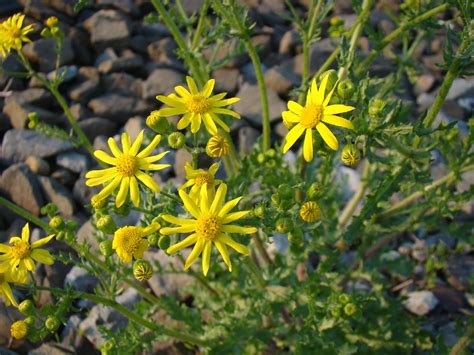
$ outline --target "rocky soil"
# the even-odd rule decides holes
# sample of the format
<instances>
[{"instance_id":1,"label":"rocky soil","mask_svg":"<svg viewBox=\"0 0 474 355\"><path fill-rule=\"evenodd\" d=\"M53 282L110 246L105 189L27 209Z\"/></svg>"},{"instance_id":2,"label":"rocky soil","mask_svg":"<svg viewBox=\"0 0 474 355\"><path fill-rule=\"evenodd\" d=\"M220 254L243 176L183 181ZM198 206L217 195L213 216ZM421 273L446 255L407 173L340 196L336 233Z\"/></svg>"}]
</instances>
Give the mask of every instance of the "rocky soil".
<instances>
[{"instance_id":1,"label":"rocky soil","mask_svg":"<svg viewBox=\"0 0 474 355\"><path fill-rule=\"evenodd\" d=\"M27 16L27 22L43 23L46 18L53 15L59 18L61 27L66 34L60 68L66 72L66 79L61 88L81 126L96 149L104 147L108 136L118 136L123 130L134 138L145 126L145 119L149 112L160 107L154 96L171 93L175 85L182 82L186 72L175 52L176 46L164 25L144 24L143 18L153 10L148 0L93 0L93 5L76 14L73 9L76 0L22 0L0 2L0 19L22 10ZM83 207L96 190L84 186L84 174L96 164L84 150L75 148L68 142L50 138L27 128L27 113L36 111L42 120L68 129L68 123L59 106L38 81L12 78L0 73L0 195L10 199L36 216L40 216L40 207L49 202L56 203L64 217L76 219L80 226L78 239L91 238L90 214ZM286 133L280 114L285 109L289 91L300 83L302 68L302 49L295 27L280 17L287 12L283 0L246 0L251 9L250 15L258 24L253 41L259 45L267 84L274 139L281 139ZM443 335L445 343L452 345L456 342L453 320L460 314L472 314L473 298L468 284L474 268L474 256L466 253L462 258L448 259L446 272L436 280L436 286L430 290L414 291L414 281L395 290L408 296L405 306L408 311L433 320L430 326ZM13 309L0 306L0 354L29 351L33 354L95 353L94 347L103 341L96 325L103 324L111 328L122 326L127 320L109 308L84 302L81 306L91 309L89 313L72 316L60 332L59 343L52 340L37 348L24 342L14 342L12 352L6 349L9 339L9 323L20 315ZM232 134L241 152L249 151L260 133L261 109L255 75L248 57L241 54L214 73L217 89L242 98L235 108L244 118L232 127ZM422 43L414 57L425 69L414 86L407 81L401 99L414 103L420 112L431 105L442 78L442 73L436 64L442 61L443 36L435 37L431 43ZM467 120L474 105L474 78L456 79L438 120L457 121L461 131L467 132ZM57 287L69 284L79 290L93 290L97 281L84 270L56 263L50 267L38 267L37 278L42 284ZM456 236L447 234L425 235L421 232L407 239L388 254L387 259L405 253L418 264L413 273L423 273L427 246L444 242L448 248L456 248ZM54 65L54 42L39 36L41 26L37 25L30 44L24 46L24 53L42 75L51 76ZM184 150L169 153L169 161L174 167L155 177L161 180L172 179L177 186L184 180L183 166L189 155ZM18 234L25 221L0 206L0 242L6 242L11 235ZM311 69L314 73L335 47L333 41L327 37L327 23L322 34L323 39L311 47ZM166 279L156 276L149 281L150 288L157 294L175 293L178 286L189 281L187 277ZM360 180L360 171L341 167L337 173L340 178L349 177L348 197L356 190ZM395 28L388 16L375 10L370 17L371 24L387 33ZM348 1L337 1L335 12L350 26L355 17ZM394 64L387 58L376 62L370 69L379 77L391 72ZM117 301L127 306L137 302L139 296L128 289ZM433 178L443 176L447 170L441 158L433 169ZM222 57L236 50L236 43L230 40L217 54ZM184 0L185 8L190 13L199 9L200 0ZM21 67L10 56L3 64L7 70L21 71ZM467 190L474 180L473 173L465 176L461 188ZM139 214L133 214L121 224L138 222ZM362 37L360 50L368 52L367 38ZM472 217L473 203L465 206L465 214ZM51 302L50 295L43 293L40 303ZM61 250L60 242L50 246L54 250ZM40 230L34 230L33 237L40 238Z\"/></svg>"}]
</instances>

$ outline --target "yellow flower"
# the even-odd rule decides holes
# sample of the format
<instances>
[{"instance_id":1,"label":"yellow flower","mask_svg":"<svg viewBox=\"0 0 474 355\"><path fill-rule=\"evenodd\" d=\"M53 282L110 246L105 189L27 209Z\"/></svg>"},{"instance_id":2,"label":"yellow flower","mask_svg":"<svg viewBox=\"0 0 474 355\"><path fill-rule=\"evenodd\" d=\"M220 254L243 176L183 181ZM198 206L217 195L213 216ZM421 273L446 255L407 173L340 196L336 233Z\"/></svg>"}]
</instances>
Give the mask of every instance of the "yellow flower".
<instances>
[{"instance_id":1,"label":"yellow flower","mask_svg":"<svg viewBox=\"0 0 474 355\"><path fill-rule=\"evenodd\" d=\"M191 132L196 133L200 128L202 120L206 128L211 135L217 135L218 132L216 122L225 132L230 132L229 128L219 117L220 114L227 115L240 119L240 115L231 110L222 108L241 100L237 97L224 99L226 92L211 96L215 82L214 78L208 81L201 91L199 91L194 80L188 76L186 78L190 92L182 86L176 86L175 90L177 94L171 94L167 96L159 95L156 99L171 107L163 108L159 110L159 115L165 117L177 115L183 115L176 126L180 130L185 128L191 123Z\"/></svg>"},{"instance_id":2,"label":"yellow flower","mask_svg":"<svg viewBox=\"0 0 474 355\"><path fill-rule=\"evenodd\" d=\"M223 136L219 135L213 135L209 140L206 147L206 152L210 157L215 158L220 158L228 154L230 149L229 143L227 141Z\"/></svg>"},{"instance_id":3,"label":"yellow flower","mask_svg":"<svg viewBox=\"0 0 474 355\"><path fill-rule=\"evenodd\" d=\"M116 206L119 207L125 203L129 190L133 204L138 207L140 200L140 193L138 184L138 180L153 191L158 192L160 191L158 184L147 174L143 171L161 170L170 166L169 164L155 164L153 163L163 158L168 152L168 151L155 155L149 156L160 142L161 136L157 134L150 144L140 152L139 151L143 139L144 131L142 130L135 141L131 144L129 134L123 133L121 139L123 151L120 151L116 143L113 138L109 138L108 144L113 156L113 157L101 150L94 151L94 156L100 160L108 164L114 166L106 169L89 171L86 175L87 180L85 185L90 186L106 184L105 188L95 197L99 200L103 199L110 195L120 186L119 190L116 197Z\"/></svg>"},{"instance_id":4,"label":"yellow flower","mask_svg":"<svg viewBox=\"0 0 474 355\"><path fill-rule=\"evenodd\" d=\"M137 226L126 226L115 231L112 247L116 251L118 256L121 261L127 263L131 262L132 258L138 259L142 258L144 253L150 244L145 237L157 231L160 227L160 225L154 223L145 228Z\"/></svg>"},{"instance_id":5,"label":"yellow flower","mask_svg":"<svg viewBox=\"0 0 474 355\"><path fill-rule=\"evenodd\" d=\"M28 222L23 228L21 238L17 236L12 237L9 242L10 246L4 244L0 244L0 253L4 253L0 257L0 273L11 271L14 281L18 282L25 281L27 272L36 270L34 261L48 265L53 264L54 260L48 250L38 248L50 241L55 235L51 235L41 239L31 244L29 242L30 233L29 228Z\"/></svg>"},{"instance_id":6,"label":"yellow flower","mask_svg":"<svg viewBox=\"0 0 474 355\"><path fill-rule=\"evenodd\" d=\"M50 27L51 28L57 26L58 22L58 18L54 16L50 16L46 21L46 26Z\"/></svg>"},{"instance_id":7,"label":"yellow flower","mask_svg":"<svg viewBox=\"0 0 474 355\"><path fill-rule=\"evenodd\" d=\"M329 147L334 150L338 150L338 142L336 138L326 125L326 123L350 129L354 129L352 122L336 115L342 113L352 111L354 107L340 104L328 105L336 85L325 98L325 92L329 76L327 74L323 79L319 91L316 82L314 78L307 94L306 103L304 107L293 101L288 102L288 110L282 113L283 120L285 124L297 124L288 132L282 152L286 153L295 143L304 132L305 134L303 149L304 159L309 162L313 157L313 140L312 129L316 129Z\"/></svg>"},{"instance_id":8,"label":"yellow flower","mask_svg":"<svg viewBox=\"0 0 474 355\"><path fill-rule=\"evenodd\" d=\"M20 321L16 321L10 326L10 331L12 338L19 340L24 338L27 335L28 331L28 326L26 322L22 320L18 320Z\"/></svg>"},{"instance_id":9,"label":"yellow flower","mask_svg":"<svg viewBox=\"0 0 474 355\"><path fill-rule=\"evenodd\" d=\"M206 184L202 185L200 192L200 200L198 204L187 194L182 190L178 191L184 205L185 210L191 214L194 219L188 219L180 218L170 215L165 215L161 217L166 221L180 226L178 227L169 227L160 229L160 233L164 235L179 233L192 233L188 237L167 249L167 253L172 254L184 248L194 244L194 247L187 259L185 265L185 269L189 268L202 252L202 262L203 274L207 275L209 269L211 253L212 243L216 246L229 270L232 271L232 267L227 246L244 255L248 255L249 251L247 247L235 241L228 235L229 233L250 234L254 233L258 230L253 227L243 227L236 225L228 224L239 220L251 211L230 212L238 203L242 197L234 199L224 204L225 197L227 190L226 184L222 183L217 190L214 197L210 198Z\"/></svg>"},{"instance_id":10,"label":"yellow flower","mask_svg":"<svg viewBox=\"0 0 474 355\"><path fill-rule=\"evenodd\" d=\"M8 18L7 20L0 24L0 51L3 56L5 56L13 49L17 50L21 50L23 42L31 42L31 40L25 36L33 30L33 26L29 25L23 28L22 28L25 15L20 13L18 13Z\"/></svg>"},{"instance_id":11,"label":"yellow flower","mask_svg":"<svg viewBox=\"0 0 474 355\"><path fill-rule=\"evenodd\" d=\"M209 197L212 198L214 195L214 187L223 181L214 178L215 175L219 167L219 163L214 163L207 171L203 169L193 169L189 162L185 162L185 170L187 182L180 187L180 189L185 189L191 187L189 195L192 200L198 201L200 197L200 190L203 185L207 184L208 192Z\"/></svg>"},{"instance_id":12,"label":"yellow flower","mask_svg":"<svg viewBox=\"0 0 474 355\"><path fill-rule=\"evenodd\" d=\"M320 209L317 203L313 201L308 201L303 204L300 209L300 217L306 222L312 223L314 222L319 218L320 214Z\"/></svg>"},{"instance_id":13,"label":"yellow flower","mask_svg":"<svg viewBox=\"0 0 474 355\"><path fill-rule=\"evenodd\" d=\"M3 296L5 304L7 306L11 304L16 307L18 307L18 303L14 297L10 284L10 283L14 282L13 278L10 271L5 272L7 273L0 273L0 295ZM26 279L25 280L21 280L22 282L20 283L26 283Z\"/></svg>"}]
</instances>

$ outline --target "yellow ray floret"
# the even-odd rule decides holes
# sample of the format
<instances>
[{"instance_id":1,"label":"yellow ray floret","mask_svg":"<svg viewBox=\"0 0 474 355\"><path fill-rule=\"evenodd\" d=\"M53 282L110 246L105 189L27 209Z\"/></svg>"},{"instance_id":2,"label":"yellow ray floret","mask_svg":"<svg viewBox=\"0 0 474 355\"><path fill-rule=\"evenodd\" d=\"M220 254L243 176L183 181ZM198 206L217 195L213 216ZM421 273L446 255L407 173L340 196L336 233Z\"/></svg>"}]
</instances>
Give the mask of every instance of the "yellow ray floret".
<instances>
[{"instance_id":1,"label":"yellow ray floret","mask_svg":"<svg viewBox=\"0 0 474 355\"><path fill-rule=\"evenodd\" d=\"M26 35L32 31L33 31L33 26L29 25L23 28L22 29L25 16L24 14L18 13L8 18L7 20L0 24L0 51L2 56L6 56L12 49L20 51L24 42L32 42Z\"/></svg>"},{"instance_id":2,"label":"yellow ray floret","mask_svg":"<svg viewBox=\"0 0 474 355\"><path fill-rule=\"evenodd\" d=\"M12 287L11 289L10 283L11 283L15 282L11 273L9 271L5 273L0 273L0 296L2 296L4 300L5 305L9 306L11 304L16 307L18 307L18 304L13 294ZM20 283L26 283L26 280L21 280L24 281Z\"/></svg>"},{"instance_id":3,"label":"yellow ray floret","mask_svg":"<svg viewBox=\"0 0 474 355\"><path fill-rule=\"evenodd\" d=\"M97 195L99 200L105 198L113 193L118 187L119 190L116 196L116 206L119 207L125 204L129 191L132 203L138 208L140 201L139 181L152 190L156 192L160 191L158 184L145 171L151 171L160 170L169 167L169 164L156 164L156 162L163 158L169 151L164 152L157 155L150 155L160 142L161 136L157 134L149 145L139 152L143 138L144 132L142 129L135 141L131 144L129 134L123 133L121 138L122 150L121 152L113 138L109 138L108 144L113 156L111 156L103 151L99 150L94 152L94 156L98 159L113 166L107 169L90 171L86 175L87 180L85 185L90 186L105 185L104 189Z\"/></svg>"},{"instance_id":4,"label":"yellow ray floret","mask_svg":"<svg viewBox=\"0 0 474 355\"><path fill-rule=\"evenodd\" d=\"M0 244L0 267L0 273L4 273L9 272L15 282L26 282L27 272L35 270L35 261L44 264L49 265L53 264L54 260L49 251L39 248L49 242L55 235L51 235L41 239L31 244L29 242L30 233L28 222L23 228L21 238L17 236L12 237L9 242L10 245Z\"/></svg>"},{"instance_id":5,"label":"yellow ray floret","mask_svg":"<svg viewBox=\"0 0 474 355\"><path fill-rule=\"evenodd\" d=\"M208 194L209 198L213 198L214 190L215 186L222 182L222 180L215 179L214 177L220 165L217 163L212 164L208 170L200 169L193 169L189 162L185 162L185 170L187 182L180 187L180 189L185 189L191 187L189 195L193 201L199 201L201 187L205 184L207 184L208 190Z\"/></svg>"},{"instance_id":6,"label":"yellow ray floret","mask_svg":"<svg viewBox=\"0 0 474 355\"><path fill-rule=\"evenodd\" d=\"M201 91L199 91L195 82L189 75L186 79L190 92L182 86L175 86L176 94L171 94L167 96L159 95L156 99L171 107L159 109L158 115L165 117L179 115L183 115L176 126L179 130L183 129L191 125L191 129L192 133L196 133L200 128L202 122L204 122L205 127L211 135L217 135L218 131L216 123L226 132L230 132L229 127L221 120L220 115L228 115L240 120L240 115L229 109L223 108L240 100L236 97L224 99L226 92L211 96L215 83L214 79L209 80L205 85Z\"/></svg>"},{"instance_id":7,"label":"yellow ray floret","mask_svg":"<svg viewBox=\"0 0 474 355\"><path fill-rule=\"evenodd\" d=\"M258 230L254 227L243 227L229 223L236 221L247 215L250 211L229 212L238 204L242 197L237 198L225 203L224 203L227 190L226 184L222 183L217 190L213 198L209 198L207 185L205 184L201 187L199 203L196 203L184 190L179 190L179 194L183 202L185 210L193 217L188 219L180 218L170 215L164 215L163 220L180 226L177 227L168 227L160 229L160 233L166 235L178 233L192 233L183 240L173 245L167 249L167 253L172 254L188 246L195 245L187 258L185 265L185 269L189 268L202 252L202 264L203 274L207 275L210 265L211 252L213 243L220 253L229 270L232 271L232 267L228 250L229 247L244 255L248 255L249 251L247 247L233 240L229 235L230 233L247 234L252 234Z\"/></svg>"},{"instance_id":8,"label":"yellow ray floret","mask_svg":"<svg viewBox=\"0 0 474 355\"><path fill-rule=\"evenodd\" d=\"M293 101L288 101L288 107L289 111L283 111L282 116L285 123L290 125L294 124L286 136L283 151L285 154L304 133L305 135L303 146L303 151L304 159L308 162L313 159L313 135L312 130L316 129L328 146L334 150L338 150L338 141L326 124L329 124L350 129L354 129L352 122L337 115L356 109L354 107L340 104L328 105L336 86L336 84L326 97L325 93L329 75L323 78L319 90L317 86L316 79L313 79L311 86L307 94L306 103L304 107Z\"/></svg>"}]
</instances>

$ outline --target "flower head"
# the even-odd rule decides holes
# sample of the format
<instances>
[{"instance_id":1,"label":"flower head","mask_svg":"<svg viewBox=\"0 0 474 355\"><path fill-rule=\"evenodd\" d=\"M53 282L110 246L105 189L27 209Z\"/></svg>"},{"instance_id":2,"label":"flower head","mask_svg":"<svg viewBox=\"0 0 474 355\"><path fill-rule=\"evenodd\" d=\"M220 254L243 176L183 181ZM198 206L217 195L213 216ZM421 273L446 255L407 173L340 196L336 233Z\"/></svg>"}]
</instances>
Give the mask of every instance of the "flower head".
<instances>
[{"instance_id":1,"label":"flower head","mask_svg":"<svg viewBox=\"0 0 474 355\"><path fill-rule=\"evenodd\" d=\"M300 209L300 217L306 222L312 223L314 222L319 218L320 214L320 209L317 203L313 201L308 201L303 204Z\"/></svg>"},{"instance_id":2,"label":"flower head","mask_svg":"<svg viewBox=\"0 0 474 355\"><path fill-rule=\"evenodd\" d=\"M228 154L230 149L230 146L225 137L224 137L220 135L213 135L209 140L206 146L206 152L210 157L215 158L220 158Z\"/></svg>"},{"instance_id":3,"label":"flower head","mask_svg":"<svg viewBox=\"0 0 474 355\"><path fill-rule=\"evenodd\" d=\"M180 218L170 215L165 215L161 217L166 221L180 226L177 227L168 227L160 229L160 233L166 235L178 233L192 233L183 240L173 245L167 249L167 253L172 254L184 248L194 244L194 247L187 259L185 265L185 269L189 268L202 252L202 262L203 274L207 275L210 265L211 252L213 243L216 246L229 270L232 271L232 267L227 246L244 255L248 255L249 251L247 247L233 240L228 234L232 233L247 234L252 234L258 230L254 227L243 227L236 225L230 224L247 215L250 211L230 212L238 203L242 197L237 198L225 203L224 202L227 189L227 185L222 183L217 190L213 198L209 197L207 184L202 185L200 191L200 197L198 205L187 193L179 189L179 194L184 204L186 211L190 213L193 218L188 219Z\"/></svg>"},{"instance_id":4,"label":"flower head","mask_svg":"<svg viewBox=\"0 0 474 355\"><path fill-rule=\"evenodd\" d=\"M5 56L13 49L18 51L22 49L23 42L31 42L31 40L25 36L33 30L33 26L29 25L23 28L22 29L25 15L20 13L18 13L6 19L7 20L0 24L0 51L3 57Z\"/></svg>"},{"instance_id":5,"label":"flower head","mask_svg":"<svg viewBox=\"0 0 474 355\"><path fill-rule=\"evenodd\" d=\"M326 125L327 124L343 127L350 129L354 129L352 122L336 115L342 113L352 111L354 107L340 104L328 105L336 86L336 84L326 97L325 95L326 87L330 76L326 75L322 80L319 90L314 78L307 94L306 103L304 107L293 101L288 101L288 107L289 111L283 111L282 116L285 124L295 124L288 133L286 137L283 152L286 153L295 143L304 132L305 136L303 150L304 159L309 162L313 157L313 129L316 129L329 147L334 150L338 150L338 142L336 138Z\"/></svg>"},{"instance_id":6,"label":"flower head","mask_svg":"<svg viewBox=\"0 0 474 355\"><path fill-rule=\"evenodd\" d=\"M149 244L145 237L155 232L160 228L160 224L152 224L145 228L137 226L126 226L119 229L114 233L114 238L112 244L112 248L116 251L119 258L122 262L128 263L132 261L132 257L136 259L141 259Z\"/></svg>"},{"instance_id":7,"label":"flower head","mask_svg":"<svg viewBox=\"0 0 474 355\"><path fill-rule=\"evenodd\" d=\"M133 273L136 280L141 281L146 281L150 279L152 277L153 273L153 269L151 265L148 261L141 259L137 260L136 260L133 266Z\"/></svg>"},{"instance_id":8,"label":"flower head","mask_svg":"<svg viewBox=\"0 0 474 355\"><path fill-rule=\"evenodd\" d=\"M341 155L341 159L344 164L348 166L353 166L357 165L360 160L360 153L356 146L354 144L350 144L345 146L342 150Z\"/></svg>"},{"instance_id":9,"label":"flower head","mask_svg":"<svg viewBox=\"0 0 474 355\"><path fill-rule=\"evenodd\" d=\"M198 201L200 197L200 191L202 186L206 185L208 189L208 193L210 197L213 197L214 191L215 186L222 182L222 181L214 178L215 175L220 165L217 163L212 164L208 170L200 169L194 169L189 162L185 162L185 170L187 182L180 187L180 189L185 189L191 187L189 195L194 201Z\"/></svg>"},{"instance_id":10,"label":"flower head","mask_svg":"<svg viewBox=\"0 0 474 355\"><path fill-rule=\"evenodd\" d=\"M121 134L122 150L121 152L113 138L109 138L108 144L113 156L111 156L103 151L99 150L94 152L94 156L100 160L113 166L107 169L90 171L86 175L86 186L94 186L102 184L106 185L102 191L97 195L96 199L101 200L112 194L118 187L119 189L116 198L116 206L119 207L124 204L130 191L131 200L137 208L140 202L139 181L152 190L156 192L160 191L158 184L147 174L143 171L149 171L160 170L170 166L169 164L155 164L155 162L163 158L168 152L168 151L155 155L149 156L159 143L162 136L156 135L148 146L139 152L143 138L144 132L142 129L135 141L131 144L129 135L125 133Z\"/></svg>"},{"instance_id":11,"label":"flower head","mask_svg":"<svg viewBox=\"0 0 474 355\"><path fill-rule=\"evenodd\" d=\"M222 121L219 115L228 115L240 119L240 115L229 109L222 108L241 100L237 97L224 99L226 92L211 96L215 83L214 79L209 80L205 85L201 91L199 91L195 82L189 75L186 79L190 92L182 86L175 86L176 94L171 94L167 96L159 95L156 99L171 107L163 108L159 110L159 115L165 117L177 115L183 115L176 126L180 130L185 128L191 124L191 132L196 133L200 128L202 120L206 128L211 135L217 135L218 132L216 122L226 133L230 131L229 127Z\"/></svg>"},{"instance_id":12,"label":"flower head","mask_svg":"<svg viewBox=\"0 0 474 355\"><path fill-rule=\"evenodd\" d=\"M3 296L5 304L7 306L11 304L16 307L18 307L18 304L14 296L11 288L10 283L14 282L12 275L10 271L8 271L4 273L0 273L0 296ZM21 279L21 283L26 283L26 279L22 280Z\"/></svg>"},{"instance_id":13,"label":"flower head","mask_svg":"<svg viewBox=\"0 0 474 355\"><path fill-rule=\"evenodd\" d=\"M28 326L26 322L22 320L18 320L20 321L16 321L10 326L10 331L12 338L19 340L24 338L27 335L28 331Z\"/></svg>"},{"instance_id":14,"label":"flower head","mask_svg":"<svg viewBox=\"0 0 474 355\"><path fill-rule=\"evenodd\" d=\"M27 271L35 271L35 261L41 263L48 265L53 264L54 260L48 250L38 248L50 241L55 235L51 235L41 239L31 244L29 242L30 233L29 228L28 222L23 228L21 238L17 236L12 237L9 242L10 245L0 244L0 253L5 254L0 256L0 273L11 272L14 282L26 282Z\"/></svg>"}]
</instances>

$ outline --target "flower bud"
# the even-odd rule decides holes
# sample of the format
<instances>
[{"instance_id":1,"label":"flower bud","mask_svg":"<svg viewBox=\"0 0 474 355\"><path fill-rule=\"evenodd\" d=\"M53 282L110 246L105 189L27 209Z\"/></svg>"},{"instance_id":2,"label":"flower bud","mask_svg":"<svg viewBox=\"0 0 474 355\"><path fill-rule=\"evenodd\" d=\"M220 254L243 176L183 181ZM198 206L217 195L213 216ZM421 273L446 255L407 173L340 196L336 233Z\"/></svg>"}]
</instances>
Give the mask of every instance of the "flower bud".
<instances>
[{"instance_id":1,"label":"flower bud","mask_svg":"<svg viewBox=\"0 0 474 355\"><path fill-rule=\"evenodd\" d=\"M332 18L331 16L330 22L329 20L331 26L335 26L339 25L344 24L344 20L337 16L333 16Z\"/></svg>"},{"instance_id":2,"label":"flower bud","mask_svg":"<svg viewBox=\"0 0 474 355\"><path fill-rule=\"evenodd\" d=\"M353 95L355 91L355 88L351 80L346 79L344 80L338 84L337 89L337 95L344 99L350 99Z\"/></svg>"},{"instance_id":3,"label":"flower bud","mask_svg":"<svg viewBox=\"0 0 474 355\"><path fill-rule=\"evenodd\" d=\"M117 227L114 220L113 219L110 215L106 215L99 218L96 223L98 229L103 232L109 234L113 234L117 228Z\"/></svg>"},{"instance_id":4,"label":"flower bud","mask_svg":"<svg viewBox=\"0 0 474 355\"><path fill-rule=\"evenodd\" d=\"M330 69L321 74L320 79L320 83L327 75L328 77L328 81L326 86L326 90L324 94L325 97L333 88L336 83L337 83L338 79L337 73L334 69Z\"/></svg>"},{"instance_id":5,"label":"flower bud","mask_svg":"<svg viewBox=\"0 0 474 355\"><path fill-rule=\"evenodd\" d=\"M281 199L279 195L275 193L271 195L271 201L273 205L278 206L280 205Z\"/></svg>"},{"instance_id":6,"label":"flower bud","mask_svg":"<svg viewBox=\"0 0 474 355\"><path fill-rule=\"evenodd\" d=\"M21 320L20 320L13 323L12 324L10 328L10 331L12 338L19 340L24 338L27 335L28 331L28 326L25 321Z\"/></svg>"},{"instance_id":7,"label":"flower bud","mask_svg":"<svg viewBox=\"0 0 474 355\"><path fill-rule=\"evenodd\" d=\"M312 201L308 201L303 204L300 209L300 216L305 222L312 223L316 221L320 216L320 210L319 206L316 202Z\"/></svg>"},{"instance_id":8,"label":"flower bud","mask_svg":"<svg viewBox=\"0 0 474 355\"><path fill-rule=\"evenodd\" d=\"M347 316L351 316L354 315L357 309L355 304L351 303L349 303L344 306L344 312Z\"/></svg>"},{"instance_id":9,"label":"flower bud","mask_svg":"<svg viewBox=\"0 0 474 355\"><path fill-rule=\"evenodd\" d=\"M95 209L99 209L103 208L106 204L107 203L107 199L105 198L100 198L99 195L93 195L91 199L91 206Z\"/></svg>"},{"instance_id":10,"label":"flower bud","mask_svg":"<svg viewBox=\"0 0 474 355\"><path fill-rule=\"evenodd\" d=\"M29 326L34 326L34 325L36 321L36 317L34 316L29 316L24 319L25 323Z\"/></svg>"},{"instance_id":11,"label":"flower bud","mask_svg":"<svg viewBox=\"0 0 474 355\"><path fill-rule=\"evenodd\" d=\"M264 216L265 212L265 207L263 205L259 205L255 207L254 211L254 215L257 217L262 218Z\"/></svg>"},{"instance_id":12,"label":"flower bud","mask_svg":"<svg viewBox=\"0 0 474 355\"><path fill-rule=\"evenodd\" d=\"M63 224L64 223L63 219L59 216L55 216L50 220L49 225L51 228L56 229L60 228Z\"/></svg>"},{"instance_id":13,"label":"flower bud","mask_svg":"<svg viewBox=\"0 0 474 355\"><path fill-rule=\"evenodd\" d=\"M268 149L265 153L265 155L271 158L277 157L276 156L276 151L273 149Z\"/></svg>"},{"instance_id":14,"label":"flower bud","mask_svg":"<svg viewBox=\"0 0 474 355\"><path fill-rule=\"evenodd\" d=\"M370 117L375 118L373 117L378 117L382 112L385 106L385 101L379 98L374 98L370 100L369 105L368 112Z\"/></svg>"},{"instance_id":15,"label":"flower bud","mask_svg":"<svg viewBox=\"0 0 474 355\"><path fill-rule=\"evenodd\" d=\"M307 199L312 200L313 200L317 199L321 197L323 193L323 188L321 184L316 182L311 184L306 193Z\"/></svg>"},{"instance_id":16,"label":"flower bud","mask_svg":"<svg viewBox=\"0 0 474 355\"><path fill-rule=\"evenodd\" d=\"M160 116L159 111L160 110L155 110L150 113L146 120L146 124L154 131L161 134L165 134L170 133L172 128L169 122L166 117L164 117Z\"/></svg>"},{"instance_id":17,"label":"flower bud","mask_svg":"<svg viewBox=\"0 0 474 355\"><path fill-rule=\"evenodd\" d=\"M158 235L154 233L154 234L149 235L147 239L149 244L151 245L149 246L152 246L157 245L159 240L159 236Z\"/></svg>"},{"instance_id":18,"label":"flower bud","mask_svg":"<svg viewBox=\"0 0 474 355\"><path fill-rule=\"evenodd\" d=\"M112 241L108 240L103 240L99 245L99 249L102 255L106 257L110 257L113 253Z\"/></svg>"},{"instance_id":19,"label":"flower bud","mask_svg":"<svg viewBox=\"0 0 474 355\"><path fill-rule=\"evenodd\" d=\"M159 238L158 242L158 246L161 250L165 250L169 248L170 244L170 237L167 235L163 235Z\"/></svg>"},{"instance_id":20,"label":"flower bud","mask_svg":"<svg viewBox=\"0 0 474 355\"><path fill-rule=\"evenodd\" d=\"M346 243L343 239L339 239L335 244L336 249L340 251L342 251L346 249L347 248L347 244Z\"/></svg>"},{"instance_id":21,"label":"flower bud","mask_svg":"<svg viewBox=\"0 0 474 355\"><path fill-rule=\"evenodd\" d=\"M348 295L346 294L342 294L338 297L338 301L343 304L344 304L348 303L350 299Z\"/></svg>"},{"instance_id":22,"label":"flower bud","mask_svg":"<svg viewBox=\"0 0 474 355\"><path fill-rule=\"evenodd\" d=\"M290 199L294 197L294 189L288 184L280 184L277 189L277 191L279 195L282 199Z\"/></svg>"},{"instance_id":23,"label":"flower bud","mask_svg":"<svg viewBox=\"0 0 474 355\"><path fill-rule=\"evenodd\" d=\"M185 143L185 136L180 132L174 132L168 136L168 144L171 148L176 150L184 147Z\"/></svg>"},{"instance_id":24,"label":"flower bud","mask_svg":"<svg viewBox=\"0 0 474 355\"><path fill-rule=\"evenodd\" d=\"M59 231L56 235L56 240L60 241L65 239L66 233L65 231Z\"/></svg>"},{"instance_id":25,"label":"flower bud","mask_svg":"<svg viewBox=\"0 0 474 355\"><path fill-rule=\"evenodd\" d=\"M215 158L220 158L228 154L230 149L230 146L225 137L219 135L215 135L210 138L206 146L206 152L210 157Z\"/></svg>"},{"instance_id":26,"label":"flower bud","mask_svg":"<svg viewBox=\"0 0 474 355\"><path fill-rule=\"evenodd\" d=\"M334 308L331 311L331 315L336 318L338 318L339 317L341 312L340 313L340 308L338 307Z\"/></svg>"},{"instance_id":27,"label":"flower bud","mask_svg":"<svg viewBox=\"0 0 474 355\"><path fill-rule=\"evenodd\" d=\"M360 160L360 153L356 146L353 144L347 144L342 150L341 155L341 159L343 163L347 166L354 166L358 164Z\"/></svg>"},{"instance_id":28,"label":"flower bud","mask_svg":"<svg viewBox=\"0 0 474 355\"><path fill-rule=\"evenodd\" d=\"M58 18L54 16L50 16L46 21L46 25L51 28L52 27L53 27L57 26L58 22Z\"/></svg>"},{"instance_id":29,"label":"flower bud","mask_svg":"<svg viewBox=\"0 0 474 355\"><path fill-rule=\"evenodd\" d=\"M61 323L59 319L55 316L53 315L49 315L51 316L48 316L45 322L45 328L51 332L54 332L60 327Z\"/></svg>"},{"instance_id":30,"label":"flower bud","mask_svg":"<svg viewBox=\"0 0 474 355\"><path fill-rule=\"evenodd\" d=\"M35 112L30 112L27 116L29 120L29 122L28 126L30 129L34 129L37 125L39 121L39 118L37 113Z\"/></svg>"},{"instance_id":31,"label":"flower bud","mask_svg":"<svg viewBox=\"0 0 474 355\"><path fill-rule=\"evenodd\" d=\"M34 305L32 301L28 299L26 299L19 304L18 309L20 312L26 316L31 316L35 315L36 311Z\"/></svg>"},{"instance_id":32,"label":"flower bud","mask_svg":"<svg viewBox=\"0 0 474 355\"><path fill-rule=\"evenodd\" d=\"M153 273L153 269L151 265L148 261L141 259L134 261L133 268L133 273L136 280L141 281L146 281L150 279L152 277Z\"/></svg>"},{"instance_id":33,"label":"flower bud","mask_svg":"<svg viewBox=\"0 0 474 355\"><path fill-rule=\"evenodd\" d=\"M276 230L280 233L284 234L288 232L291 229L292 225L291 220L288 218L280 218L276 223Z\"/></svg>"},{"instance_id":34,"label":"flower bud","mask_svg":"<svg viewBox=\"0 0 474 355\"><path fill-rule=\"evenodd\" d=\"M259 164L263 164L264 163L266 158L264 154L263 153L259 153L257 157L257 161Z\"/></svg>"}]
</instances>

